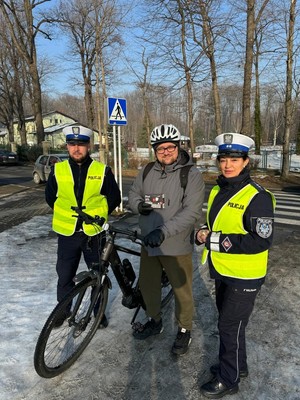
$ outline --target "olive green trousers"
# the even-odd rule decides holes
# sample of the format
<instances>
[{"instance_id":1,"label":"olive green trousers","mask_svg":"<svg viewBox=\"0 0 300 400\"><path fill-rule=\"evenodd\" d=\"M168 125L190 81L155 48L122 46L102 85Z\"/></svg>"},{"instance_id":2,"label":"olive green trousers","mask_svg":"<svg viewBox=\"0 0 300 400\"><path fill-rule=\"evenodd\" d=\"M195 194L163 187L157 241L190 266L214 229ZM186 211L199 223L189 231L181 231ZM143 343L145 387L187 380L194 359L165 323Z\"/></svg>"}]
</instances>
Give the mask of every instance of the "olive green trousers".
<instances>
[{"instance_id":1,"label":"olive green trousers","mask_svg":"<svg viewBox=\"0 0 300 400\"><path fill-rule=\"evenodd\" d=\"M139 284L146 306L146 312L147 316L152 318L157 321L161 319L161 279L162 271L164 268L174 292L175 302L175 316L177 323L180 328L184 328L188 330L192 330L192 322L194 311L194 307L192 287L193 271L192 254L176 256L149 256L146 250L142 247L141 255Z\"/></svg>"}]
</instances>

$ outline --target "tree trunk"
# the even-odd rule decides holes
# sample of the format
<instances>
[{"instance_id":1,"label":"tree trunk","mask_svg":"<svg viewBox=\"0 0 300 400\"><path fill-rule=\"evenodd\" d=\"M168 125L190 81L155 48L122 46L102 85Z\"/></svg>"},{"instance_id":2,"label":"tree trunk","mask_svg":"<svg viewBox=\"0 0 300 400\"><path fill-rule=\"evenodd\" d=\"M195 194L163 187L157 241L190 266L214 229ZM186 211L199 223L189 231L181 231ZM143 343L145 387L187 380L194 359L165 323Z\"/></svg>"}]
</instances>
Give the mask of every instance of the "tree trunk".
<instances>
[{"instance_id":1,"label":"tree trunk","mask_svg":"<svg viewBox=\"0 0 300 400\"><path fill-rule=\"evenodd\" d=\"M36 64L31 64L30 67L30 74L32 82L33 94L33 107L35 119L36 129L37 145L41 145L44 140L45 134L44 136L44 131L42 111L42 102L41 89L37 66Z\"/></svg>"},{"instance_id":2,"label":"tree trunk","mask_svg":"<svg viewBox=\"0 0 300 400\"><path fill-rule=\"evenodd\" d=\"M193 155L195 148L194 138L193 117L193 94L191 74L190 68L188 64L186 50L186 35L185 16L184 7L182 6L182 2L179 0L177 1L178 7L178 11L180 15L181 21L180 19L181 27L181 50L185 75L187 95L187 99L188 121L188 130L191 146L191 151Z\"/></svg>"},{"instance_id":3,"label":"tree trunk","mask_svg":"<svg viewBox=\"0 0 300 400\"><path fill-rule=\"evenodd\" d=\"M287 43L287 57L286 80L286 85L285 108L285 124L284 133L283 148L282 171L282 178L286 179L289 174L289 152L290 138L291 128L293 113L292 90L293 86L293 50L294 40L295 18L296 0L291 0L289 14L289 21Z\"/></svg>"},{"instance_id":4,"label":"tree trunk","mask_svg":"<svg viewBox=\"0 0 300 400\"><path fill-rule=\"evenodd\" d=\"M214 106L215 116L215 122L216 136L222 133L221 113L221 109L220 98L218 87L217 70L216 63L214 53L214 44L213 40L212 33L209 22L209 18L206 7L202 1L200 3L200 8L203 21L203 32L204 40L206 41L205 52L208 58L210 63L210 67L212 84L212 93Z\"/></svg>"},{"instance_id":5,"label":"tree trunk","mask_svg":"<svg viewBox=\"0 0 300 400\"><path fill-rule=\"evenodd\" d=\"M260 84L259 80L258 55L258 48L256 53L255 60L255 97L254 116L254 120L255 142L255 154L260 154L260 149L262 133L261 115L260 104Z\"/></svg>"},{"instance_id":6,"label":"tree trunk","mask_svg":"<svg viewBox=\"0 0 300 400\"><path fill-rule=\"evenodd\" d=\"M243 98L242 121L241 133L250 136L251 132L251 90L252 76L253 54L253 49L255 29L255 0L247 0L247 22L246 45L246 51L244 69L244 75Z\"/></svg>"},{"instance_id":7,"label":"tree trunk","mask_svg":"<svg viewBox=\"0 0 300 400\"><path fill-rule=\"evenodd\" d=\"M35 2L25 1L23 3L24 10L17 6L17 2L7 2L1 1L0 6L8 28L10 32L11 38L20 58L26 62L29 70L33 92L33 109L35 118L37 143L40 144L44 139L44 131L42 115L42 108L40 80L37 65L37 60L35 39L40 27L45 20L37 21L33 22L33 8L40 4L35 4ZM23 12L19 12L20 8Z\"/></svg>"}]
</instances>

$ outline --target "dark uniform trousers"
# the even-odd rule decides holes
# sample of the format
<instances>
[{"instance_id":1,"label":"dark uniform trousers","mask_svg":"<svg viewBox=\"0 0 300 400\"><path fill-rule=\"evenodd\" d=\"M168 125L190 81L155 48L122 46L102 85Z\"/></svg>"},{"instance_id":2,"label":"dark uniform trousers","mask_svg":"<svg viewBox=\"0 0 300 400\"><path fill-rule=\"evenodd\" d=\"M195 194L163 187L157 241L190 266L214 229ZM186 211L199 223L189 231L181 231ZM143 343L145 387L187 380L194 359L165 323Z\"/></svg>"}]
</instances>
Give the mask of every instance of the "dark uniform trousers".
<instances>
[{"instance_id":1,"label":"dark uniform trousers","mask_svg":"<svg viewBox=\"0 0 300 400\"><path fill-rule=\"evenodd\" d=\"M99 253L98 249L102 248L105 242L105 234L102 233L94 236L88 236L82 231L79 232L75 232L72 236L65 236L58 234L57 260L56 269L58 275L57 294L57 300L61 301L66 294L73 288L75 284L73 280L77 272L82 253L87 266L90 266L94 263L99 263Z\"/></svg>"},{"instance_id":2,"label":"dark uniform trousers","mask_svg":"<svg viewBox=\"0 0 300 400\"><path fill-rule=\"evenodd\" d=\"M217 375L218 380L230 388L237 385L239 381L239 371L247 369L247 361L245 335L245 329L247 325L254 306L255 299L258 293L260 288L247 288L245 282L245 287L236 287L228 285L220 280L215 280L216 296L216 303L219 313L218 326L220 339L219 356L220 369Z\"/></svg>"}]
</instances>

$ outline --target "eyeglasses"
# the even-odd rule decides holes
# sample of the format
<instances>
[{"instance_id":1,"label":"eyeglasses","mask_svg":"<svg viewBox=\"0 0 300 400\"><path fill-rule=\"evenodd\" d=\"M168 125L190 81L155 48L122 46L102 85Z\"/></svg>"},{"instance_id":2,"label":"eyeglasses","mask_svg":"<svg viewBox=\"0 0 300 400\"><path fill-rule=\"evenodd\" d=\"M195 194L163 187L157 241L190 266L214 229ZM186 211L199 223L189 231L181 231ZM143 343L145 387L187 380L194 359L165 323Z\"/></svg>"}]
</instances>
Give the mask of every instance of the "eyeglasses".
<instances>
[{"instance_id":1,"label":"eyeglasses","mask_svg":"<svg viewBox=\"0 0 300 400\"><path fill-rule=\"evenodd\" d=\"M165 151L168 151L169 153L173 153L177 147L176 145L171 145L173 146L163 147L159 147L156 149L156 153L160 154L164 154Z\"/></svg>"}]
</instances>

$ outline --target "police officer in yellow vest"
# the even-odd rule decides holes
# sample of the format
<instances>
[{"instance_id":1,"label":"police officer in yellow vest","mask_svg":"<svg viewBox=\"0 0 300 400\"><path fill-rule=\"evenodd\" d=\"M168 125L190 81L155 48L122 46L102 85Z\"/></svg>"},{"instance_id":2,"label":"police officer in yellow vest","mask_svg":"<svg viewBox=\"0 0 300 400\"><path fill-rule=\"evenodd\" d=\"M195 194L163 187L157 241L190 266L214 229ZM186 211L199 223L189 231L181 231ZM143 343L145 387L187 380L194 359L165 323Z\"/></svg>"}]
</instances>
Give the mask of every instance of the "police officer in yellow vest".
<instances>
[{"instance_id":1,"label":"police officer in yellow vest","mask_svg":"<svg viewBox=\"0 0 300 400\"><path fill-rule=\"evenodd\" d=\"M66 137L67 148L69 153L69 159L55 164L49 175L46 187L45 195L47 203L53 210L53 229L58 235L57 263L56 268L58 276L57 293L57 298L59 302L74 285L73 278L76 274L82 253L87 266L98 261L98 246L101 241L98 236L99 232L90 224L86 225L83 221L74 217L73 206L79 207L92 216L98 215L107 219L109 214L119 205L121 200L120 191L110 168L102 163L94 160L89 156L90 138L93 131L83 126L74 125L64 128L63 132ZM106 327L108 323L105 316L99 326ZM104 240L104 235L100 234L100 239ZM62 324L67 315L57 325Z\"/></svg>"},{"instance_id":2,"label":"police officer in yellow vest","mask_svg":"<svg viewBox=\"0 0 300 400\"><path fill-rule=\"evenodd\" d=\"M240 379L248 376L248 371L246 351L245 330L254 305L255 299L264 281L267 270L268 250L272 244L275 200L273 195L251 179L249 171L249 162L248 151L254 144L253 140L247 136L235 133L227 133L217 136L215 142L218 147L217 159L221 174L217 180L217 184L211 191L208 202L207 223L196 233L196 243L205 245L202 258L202 263L208 262L211 277L215 280L216 303L219 314L218 325L220 342L218 363L209 368L214 377L208 382L202 385L200 390L203 395L210 399L220 398L226 395L237 393Z\"/></svg>"}]
</instances>

